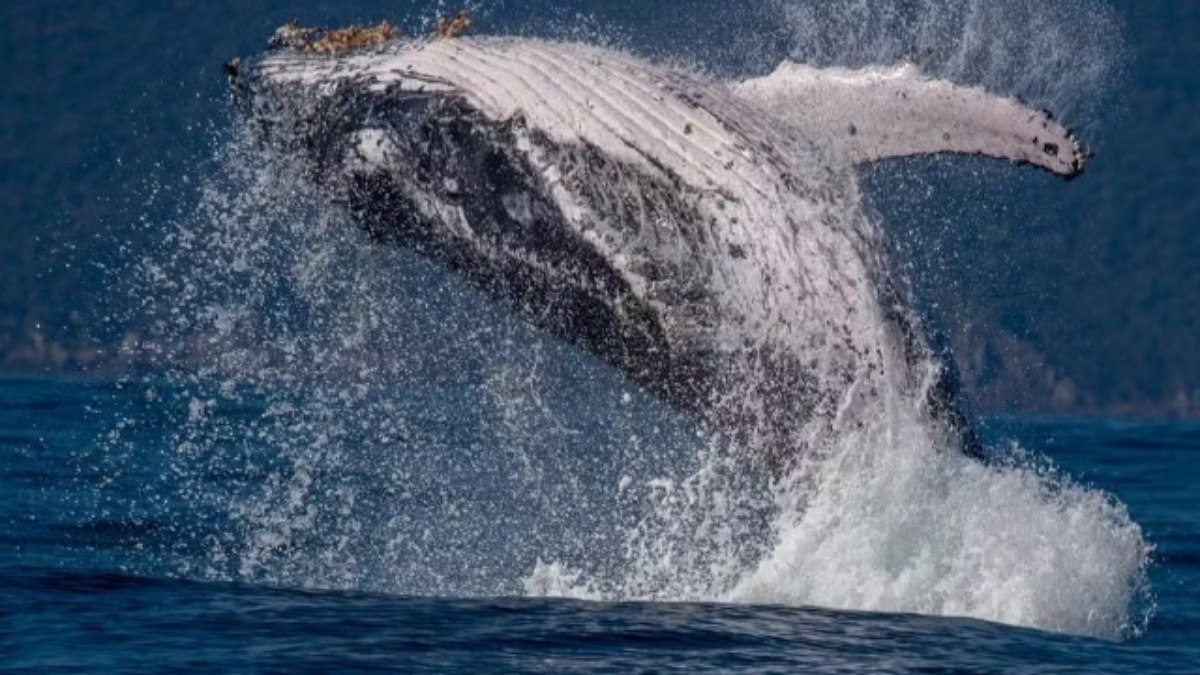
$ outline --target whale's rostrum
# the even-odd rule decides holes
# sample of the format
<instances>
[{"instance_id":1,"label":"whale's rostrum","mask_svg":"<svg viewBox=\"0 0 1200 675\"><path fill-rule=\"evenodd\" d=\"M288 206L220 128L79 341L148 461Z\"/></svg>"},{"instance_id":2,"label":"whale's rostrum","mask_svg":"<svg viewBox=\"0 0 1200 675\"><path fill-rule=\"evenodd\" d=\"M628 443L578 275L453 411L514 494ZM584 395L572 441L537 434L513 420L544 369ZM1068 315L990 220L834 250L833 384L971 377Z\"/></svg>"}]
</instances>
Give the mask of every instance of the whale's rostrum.
<instances>
[{"instance_id":1,"label":"whale's rostrum","mask_svg":"<svg viewBox=\"0 0 1200 675\"><path fill-rule=\"evenodd\" d=\"M861 207L855 166L890 157L948 152L980 154L1038 166L1069 178L1082 170L1083 156L1073 137L1049 116L1008 98L926 77L914 66L822 70L787 62L765 78L730 84L588 45L510 38L392 40L371 48L328 55L281 48L232 67L237 98L266 141L294 157L329 198L344 204L373 238L412 248L450 267L513 305L524 317L614 364L636 382L700 416L707 426L759 451L777 468L824 448L829 438L884 413L893 400L915 400L932 428L949 443L971 449L971 431L955 397L952 370L931 348L890 264L881 229Z\"/></svg>"}]
</instances>

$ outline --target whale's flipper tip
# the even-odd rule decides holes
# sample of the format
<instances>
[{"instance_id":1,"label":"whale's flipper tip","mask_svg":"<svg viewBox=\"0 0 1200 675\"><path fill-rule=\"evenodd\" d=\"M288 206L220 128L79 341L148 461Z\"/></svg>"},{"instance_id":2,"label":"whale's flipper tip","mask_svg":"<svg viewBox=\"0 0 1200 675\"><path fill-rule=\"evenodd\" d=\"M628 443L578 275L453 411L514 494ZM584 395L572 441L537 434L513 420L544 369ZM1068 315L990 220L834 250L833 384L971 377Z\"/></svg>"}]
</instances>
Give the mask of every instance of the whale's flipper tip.
<instances>
[{"instance_id":1,"label":"whale's flipper tip","mask_svg":"<svg viewBox=\"0 0 1200 675\"><path fill-rule=\"evenodd\" d=\"M738 84L735 90L799 129L856 165L893 157L947 153L978 154L1037 166L1069 179L1077 177L1085 168L1087 156L1077 138L1046 112L1033 109L1012 98L927 77L911 62L888 68L874 67L855 70L839 68L820 69L785 61L772 75Z\"/></svg>"},{"instance_id":2,"label":"whale's flipper tip","mask_svg":"<svg viewBox=\"0 0 1200 675\"><path fill-rule=\"evenodd\" d=\"M1068 136L1071 142L1072 160L1071 164L1068 170L1061 175L1068 181L1074 180L1082 174L1090 159L1094 154L1086 150L1074 132L1068 130Z\"/></svg>"}]
</instances>

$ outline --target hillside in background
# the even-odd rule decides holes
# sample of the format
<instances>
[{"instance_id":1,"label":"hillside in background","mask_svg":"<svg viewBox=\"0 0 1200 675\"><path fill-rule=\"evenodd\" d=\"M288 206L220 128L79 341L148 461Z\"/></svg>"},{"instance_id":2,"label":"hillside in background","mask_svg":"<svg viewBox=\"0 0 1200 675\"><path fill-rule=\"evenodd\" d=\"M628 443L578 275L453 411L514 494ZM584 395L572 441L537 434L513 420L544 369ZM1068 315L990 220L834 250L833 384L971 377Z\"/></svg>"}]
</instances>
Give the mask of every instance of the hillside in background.
<instances>
[{"instance_id":1,"label":"hillside in background","mask_svg":"<svg viewBox=\"0 0 1200 675\"><path fill-rule=\"evenodd\" d=\"M983 410L1200 416L1200 69L1200 3L1122 0L1120 7L1131 49L1124 80L1083 132L1098 154L1083 179L1067 185L1049 176L968 158L909 162L879 167L867 175L875 209L884 215L928 314L953 348L971 399ZM151 8L130 0L83 8L62 0L0 6L0 53L12 55L0 76L0 302L0 372L72 371L111 373L121 370L120 344L135 339L140 327L120 321L123 291L105 288L111 270L141 255L130 225L140 218L168 220L189 203L208 166L214 134L228 122L219 64L231 55L254 53L274 27L300 14L307 23L345 23L420 12L417 4L358 2L352 11L326 3L200 3ZM588 3L603 21L631 27L622 38L633 47L684 36L696 44L722 44L722 31L771 31L737 15L707 22L668 11L639 11L633 2ZM544 7L495 12L478 23L482 31L524 25ZM764 49L727 68L769 68L776 40L767 35ZM700 15L721 3L697 3ZM571 19L571 6L557 14Z\"/></svg>"}]
</instances>

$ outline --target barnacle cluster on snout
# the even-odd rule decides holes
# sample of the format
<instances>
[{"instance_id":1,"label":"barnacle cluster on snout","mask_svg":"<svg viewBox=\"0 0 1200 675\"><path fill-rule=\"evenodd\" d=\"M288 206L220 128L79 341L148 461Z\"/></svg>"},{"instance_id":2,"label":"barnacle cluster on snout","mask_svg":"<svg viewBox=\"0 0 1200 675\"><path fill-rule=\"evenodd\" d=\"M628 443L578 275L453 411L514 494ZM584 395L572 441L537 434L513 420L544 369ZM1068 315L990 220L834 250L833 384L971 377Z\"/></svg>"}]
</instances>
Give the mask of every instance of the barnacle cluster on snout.
<instances>
[{"instance_id":1,"label":"barnacle cluster on snout","mask_svg":"<svg viewBox=\"0 0 1200 675\"><path fill-rule=\"evenodd\" d=\"M373 26L354 25L338 29L312 28L301 27L295 20L277 28L268 45L274 49L289 49L320 54L331 54L354 49L359 49L374 46L398 36L402 35L402 31L385 20Z\"/></svg>"},{"instance_id":2,"label":"barnacle cluster on snout","mask_svg":"<svg viewBox=\"0 0 1200 675\"><path fill-rule=\"evenodd\" d=\"M435 39L439 39L458 38L470 26L471 22L470 16L465 12L460 12L440 23L431 36Z\"/></svg>"},{"instance_id":3,"label":"barnacle cluster on snout","mask_svg":"<svg viewBox=\"0 0 1200 675\"><path fill-rule=\"evenodd\" d=\"M397 37L403 36L402 30L385 20L378 24L365 26L356 25L335 29L300 26L296 20L278 27L268 42L271 49L284 49L317 54L334 54L346 51L372 47ZM459 12L440 23L430 35L430 39L448 39L460 37L472 23L467 12Z\"/></svg>"}]
</instances>

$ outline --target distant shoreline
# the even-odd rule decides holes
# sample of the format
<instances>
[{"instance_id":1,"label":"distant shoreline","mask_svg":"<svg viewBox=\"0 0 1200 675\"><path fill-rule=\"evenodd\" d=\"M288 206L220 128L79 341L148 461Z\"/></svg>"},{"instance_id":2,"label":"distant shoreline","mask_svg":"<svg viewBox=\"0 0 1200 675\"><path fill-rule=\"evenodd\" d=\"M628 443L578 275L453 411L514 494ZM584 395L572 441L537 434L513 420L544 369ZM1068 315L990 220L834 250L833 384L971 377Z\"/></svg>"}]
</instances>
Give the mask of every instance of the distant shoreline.
<instances>
[{"instance_id":1,"label":"distant shoreline","mask_svg":"<svg viewBox=\"0 0 1200 675\"><path fill-rule=\"evenodd\" d=\"M955 346L954 351L965 394L974 411L983 416L1009 416L1102 418L1141 421L1200 420L1200 396L1177 392L1163 400L1104 401L1079 390L1069 378L1057 373L1024 345L1014 348L1011 336L994 336L984 343L969 339ZM74 345L46 338L39 333L19 342L0 343L0 380L55 378L102 382L151 376L166 363L183 365L190 361L200 362L211 347L201 347L208 341L198 338L187 344L147 344L138 332L129 331L116 346L96 344ZM999 373L988 373L980 366L988 350L1005 352L1012 357L1004 360Z\"/></svg>"}]
</instances>

